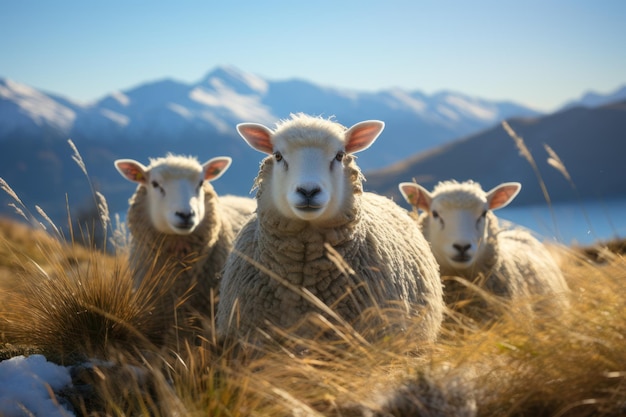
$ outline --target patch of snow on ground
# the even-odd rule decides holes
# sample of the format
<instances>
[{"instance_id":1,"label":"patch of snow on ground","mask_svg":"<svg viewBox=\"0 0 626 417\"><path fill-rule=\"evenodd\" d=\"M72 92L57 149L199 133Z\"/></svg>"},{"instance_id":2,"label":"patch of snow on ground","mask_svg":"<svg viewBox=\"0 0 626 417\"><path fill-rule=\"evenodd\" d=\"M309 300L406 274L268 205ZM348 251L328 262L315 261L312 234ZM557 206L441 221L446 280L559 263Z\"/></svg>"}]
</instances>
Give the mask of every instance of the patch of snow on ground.
<instances>
[{"instance_id":1,"label":"patch of snow on ground","mask_svg":"<svg viewBox=\"0 0 626 417\"><path fill-rule=\"evenodd\" d=\"M68 369L47 361L43 355L32 355L28 357L18 356L0 362L0 415L7 417L27 416L48 417L68 417L75 415L62 405L61 405L53 393L58 391L67 386L71 385L71 377Z\"/></svg>"}]
</instances>

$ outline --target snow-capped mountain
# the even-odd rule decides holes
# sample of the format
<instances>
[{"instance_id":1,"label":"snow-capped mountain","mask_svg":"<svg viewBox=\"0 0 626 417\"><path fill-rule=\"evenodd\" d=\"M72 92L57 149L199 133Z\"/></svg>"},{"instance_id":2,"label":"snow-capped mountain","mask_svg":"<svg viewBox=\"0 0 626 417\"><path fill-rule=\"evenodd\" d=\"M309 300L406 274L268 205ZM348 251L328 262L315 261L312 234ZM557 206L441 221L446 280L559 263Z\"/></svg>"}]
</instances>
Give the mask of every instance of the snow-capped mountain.
<instances>
[{"instance_id":1,"label":"snow-capped mountain","mask_svg":"<svg viewBox=\"0 0 626 417\"><path fill-rule=\"evenodd\" d=\"M293 113L302 112L334 118L346 126L368 119L380 119L386 122L385 131L372 147L359 155L359 164L364 171L385 166L428 148L490 127L509 117L516 116L526 117L536 115L534 110L509 102L493 102L453 92L443 92L431 95L397 89L375 92L362 92L321 86L299 79L273 81L230 67L217 67L196 83L186 83L169 79L149 82L127 90L114 92L93 103L80 104L60 95L47 93L13 81L0 79L0 176L12 186L24 200L42 206L52 218L67 218L66 193L72 206L92 205L91 184L106 195L112 212L123 210L134 187L121 179L113 167L114 158L133 158L147 163L149 158L172 152L196 155L203 161L218 155L233 156L233 166L215 185L217 192L248 194L263 156L250 148L236 133L235 126L241 122L257 122L271 126ZM90 177L90 184L71 158L72 151L66 142L71 138L81 153Z\"/></svg>"},{"instance_id":2,"label":"snow-capped mountain","mask_svg":"<svg viewBox=\"0 0 626 417\"><path fill-rule=\"evenodd\" d=\"M346 126L368 118L383 119L386 123L386 140L389 146L381 146L376 158L363 157L366 167L380 167L394 161L400 156L419 151L440 143L486 128L508 117L538 115L534 110L509 102L492 102L452 92L443 92L429 96L419 92L410 92L397 89L375 93L352 91L324 87L302 80L269 81L231 67L218 67L196 83L188 84L172 80L164 80L147 83L123 92L114 92L94 103L80 105L9 80L2 80L0 87L0 140L7 140L28 133L37 136L37 128L50 130L63 139L68 137L100 141L114 139L177 142L196 134L233 136L237 122L252 121L271 125L297 111L334 117Z\"/></svg>"},{"instance_id":3,"label":"snow-capped mountain","mask_svg":"<svg viewBox=\"0 0 626 417\"><path fill-rule=\"evenodd\" d=\"M9 80L0 79L0 138L6 138L13 135L34 134L40 134L42 130L55 132L59 134L67 134L75 122L77 115L73 108L63 104L54 98L26 85Z\"/></svg>"}]
</instances>

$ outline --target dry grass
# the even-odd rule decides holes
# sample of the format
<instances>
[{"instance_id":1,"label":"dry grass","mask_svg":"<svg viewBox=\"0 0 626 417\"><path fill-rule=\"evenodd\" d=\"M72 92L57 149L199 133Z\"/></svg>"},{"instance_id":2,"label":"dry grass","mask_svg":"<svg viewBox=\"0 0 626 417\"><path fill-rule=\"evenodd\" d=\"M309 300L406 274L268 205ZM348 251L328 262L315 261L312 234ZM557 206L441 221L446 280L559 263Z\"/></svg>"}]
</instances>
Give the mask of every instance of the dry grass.
<instances>
[{"instance_id":1,"label":"dry grass","mask_svg":"<svg viewBox=\"0 0 626 417\"><path fill-rule=\"evenodd\" d=\"M405 332L370 344L359 338L337 338L333 340L306 340L289 337L289 333L267 334L264 345L216 344L211 330L202 335L200 342L154 343L149 314L156 292L133 293L124 259L58 241L20 225L2 221L0 246L13 261L6 266L19 280L2 280L0 319L5 356L36 351L65 364L80 363L89 357L107 360L89 369L79 369L74 376L75 390L67 392L81 415L221 415L226 416L335 415L420 415L539 416L626 416L626 262L622 256L601 250L603 262L598 264L579 251L560 248L565 275L572 289L572 311L564 317L543 318L534 322L518 316L514 305L499 320L483 325L455 319L446 321L439 342L432 346L413 346L410 325ZM330 331L349 334L353 331L313 316L315 324Z\"/></svg>"}]
</instances>

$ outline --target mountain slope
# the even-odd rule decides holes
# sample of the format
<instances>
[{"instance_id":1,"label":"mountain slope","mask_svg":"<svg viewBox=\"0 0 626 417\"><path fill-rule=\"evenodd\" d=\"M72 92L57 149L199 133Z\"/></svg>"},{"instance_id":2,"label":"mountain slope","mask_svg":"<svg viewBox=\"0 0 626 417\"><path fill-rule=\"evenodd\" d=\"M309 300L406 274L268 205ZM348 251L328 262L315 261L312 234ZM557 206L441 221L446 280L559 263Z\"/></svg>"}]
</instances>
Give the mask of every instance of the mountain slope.
<instances>
[{"instance_id":1,"label":"mountain slope","mask_svg":"<svg viewBox=\"0 0 626 417\"><path fill-rule=\"evenodd\" d=\"M21 139L20 135L11 132L29 129L38 134L33 126L57 132L59 139L75 138L96 141L106 141L112 138L141 141L185 141L190 131L211 135L234 135L236 123L251 121L272 125L278 120L297 112L336 117L338 121L347 126L368 118L381 119L388 123L386 135L389 146L378 146L376 158L365 156L361 162L367 168L382 167L406 155L490 126L508 117L538 115L531 109L510 102L492 102L452 92L442 92L429 96L422 93L396 90L368 93L323 87L303 80L269 81L231 67L217 67L197 83L188 84L168 79L146 83L122 92L114 92L98 101L84 106L71 105L69 100L39 92L27 86L6 80L0 90L0 120L7 120L6 126L0 133L0 141ZM48 115L43 117L32 110L47 111ZM19 90L30 90L28 95L20 95Z\"/></svg>"},{"instance_id":2,"label":"mountain slope","mask_svg":"<svg viewBox=\"0 0 626 417\"><path fill-rule=\"evenodd\" d=\"M553 201L584 199L605 199L626 196L624 181L626 174L626 165L623 158L626 153L626 100L597 108L576 107L551 115L537 118L511 119L508 123L524 141L537 164L541 176ZM397 190L398 182L415 180L430 190L438 181L450 179L464 180L472 179L481 183L485 189L507 181L520 181L524 186L516 200L517 204L539 203L545 201L536 175L528 161L521 156L513 141L500 125L485 131L411 157L381 170L366 172L366 189L392 196L398 201L402 201ZM547 163L548 155L543 144L549 145L558 155L568 170L576 189L571 186L561 173Z\"/></svg>"},{"instance_id":3,"label":"mountain slope","mask_svg":"<svg viewBox=\"0 0 626 417\"><path fill-rule=\"evenodd\" d=\"M570 101L564 105L562 109L566 109L579 106L588 107L597 107L620 101L626 100L626 84L612 92L606 94L602 94L591 91L584 94L578 99Z\"/></svg>"},{"instance_id":4,"label":"mountain slope","mask_svg":"<svg viewBox=\"0 0 626 417\"><path fill-rule=\"evenodd\" d=\"M59 95L46 93L13 81L0 79L0 174L27 203L41 205L54 220L67 218L66 195L72 210L88 210L93 201L90 185L72 159L67 140L71 137L83 156L92 184L108 198L111 213L124 210L134 187L122 179L112 166L116 158L132 158L147 163L149 158L172 152L196 155L202 161L218 155L233 156L233 167L214 185L221 193L248 194L263 155L253 150L238 137L234 126L243 121L263 123L271 127L280 119L289 117L290 113L303 112L330 117L347 126L366 119L381 119L387 124L382 136L371 148L359 155L359 164L365 170L386 166L416 152L493 125L506 117L536 115L536 111L511 103L486 101L451 92L444 92L429 96L420 92L394 90L369 93L324 87L302 80L270 81L231 67L218 67L197 82L190 84L168 79L149 82L127 90L114 92L93 103L79 104ZM11 199L2 194L0 214L11 210L5 206Z\"/></svg>"}]
</instances>

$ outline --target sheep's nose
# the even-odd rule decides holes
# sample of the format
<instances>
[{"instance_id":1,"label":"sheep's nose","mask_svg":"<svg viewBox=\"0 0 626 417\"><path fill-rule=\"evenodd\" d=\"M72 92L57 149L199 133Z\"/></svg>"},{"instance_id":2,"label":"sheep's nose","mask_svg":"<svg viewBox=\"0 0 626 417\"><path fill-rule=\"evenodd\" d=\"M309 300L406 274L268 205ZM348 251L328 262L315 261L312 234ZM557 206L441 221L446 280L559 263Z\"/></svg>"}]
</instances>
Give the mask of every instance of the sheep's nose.
<instances>
[{"instance_id":1,"label":"sheep's nose","mask_svg":"<svg viewBox=\"0 0 626 417\"><path fill-rule=\"evenodd\" d=\"M321 192L321 190L319 186L314 186L309 188L301 187L297 187L296 191L300 194L307 199L311 199L312 198L316 195Z\"/></svg>"},{"instance_id":2,"label":"sheep's nose","mask_svg":"<svg viewBox=\"0 0 626 417\"><path fill-rule=\"evenodd\" d=\"M195 213L193 210L189 212L184 212L178 211L175 213L176 215L177 216L186 223L187 223L194 217Z\"/></svg>"},{"instance_id":3,"label":"sheep's nose","mask_svg":"<svg viewBox=\"0 0 626 417\"><path fill-rule=\"evenodd\" d=\"M460 244L456 243L452 245L454 249L458 251L459 253L459 254L463 255L471 248L471 244Z\"/></svg>"}]
</instances>

